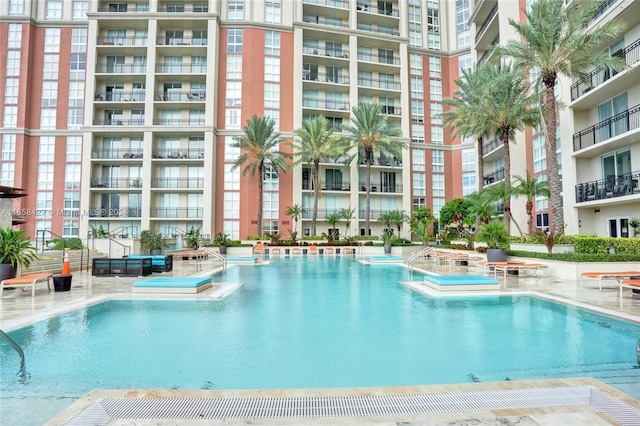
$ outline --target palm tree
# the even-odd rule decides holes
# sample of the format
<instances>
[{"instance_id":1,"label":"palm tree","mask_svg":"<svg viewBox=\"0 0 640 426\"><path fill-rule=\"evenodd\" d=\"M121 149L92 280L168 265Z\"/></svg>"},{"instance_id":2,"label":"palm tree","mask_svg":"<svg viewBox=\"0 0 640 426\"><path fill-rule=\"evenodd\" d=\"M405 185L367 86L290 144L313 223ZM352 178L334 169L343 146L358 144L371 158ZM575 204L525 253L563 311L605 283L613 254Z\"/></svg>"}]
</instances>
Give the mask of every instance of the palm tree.
<instances>
[{"instance_id":1,"label":"palm tree","mask_svg":"<svg viewBox=\"0 0 640 426\"><path fill-rule=\"evenodd\" d=\"M510 200L514 193L513 187L506 185L505 181L489 186L484 190L482 195L488 198L494 205L498 202L502 203L504 210L504 218L505 225L509 230L509 224L512 220L521 236L523 234L521 228L512 215L507 216L507 205L510 204ZM505 219L508 217L509 222Z\"/></svg>"},{"instance_id":2,"label":"palm tree","mask_svg":"<svg viewBox=\"0 0 640 426\"><path fill-rule=\"evenodd\" d=\"M351 125L342 125L343 130L348 133L344 138L351 148L357 149L357 154L348 159L350 163L357 156L359 164L366 163L365 190L365 235L369 235L370 223L370 201L371 179L371 167L374 161L374 153L378 152L382 155L401 158L402 149L406 148L406 143L391 138L401 136L401 131L399 127L387 121L387 116L382 114L380 105L376 103L361 103L351 109Z\"/></svg>"},{"instance_id":3,"label":"palm tree","mask_svg":"<svg viewBox=\"0 0 640 426\"><path fill-rule=\"evenodd\" d=\"M320 187L318 178L320 166L320 161L325 158L336 159L345 154L348 149L345 142L340 138L333 136L333 129L329 128L328 121L322 116L318 116L302 122L301 128L294 130L294 156L298 157L297 161L293 164L298 164L302 162L312 163L312 169L311 184L313 189L314 199L312 218L312 227L311 231L312 235L316 235L317 218L319 194Z\"/></svg>"},{"instance_id":4,"label":"palm tree","mask_svg":"<svg viewBox=\"0 0 640 426\"><path fill-rule=\"evenodd\" d=\"M340 213L342 217L345 221L345 237L348 236L351 222L352 219L354 219L354 215L356 211L356 209L349 206L349 207L341 209Z\"/></svg>"},{"instance_id":5,"label":"palm tree","mask_svg":"<svg viewBox=\"0 0 640 426\"><path fill-rule=\"evenodd\" d=\"M397 211L393 211L389 212L390 217L391 221L396 227L398 231L398 237L400 237L401 228L403 224L407 221L408 221L408 217L406 213L404 211L400 211L396 210Z\"/></svg>"},{"instance_id":6,"label":"palm tree","mask_svg":"<svg viewBox=\"0 0 640 426\"><path fill-rule=\"evenodd\" d=\"M536 229L533 214L533 199L537 196L544 196L548 197L550 194L547 181L543 181L532 177L527 170L526 177L513 176L517 183L513 188L513 192L515 196L522 195L526 197L526 211L528 216L529 234L534 235Z\"/></svg>"},{"instance_id":7,"label":"palm tree","mask_svg":"<svg viewBox=\"0 0 640 426\"><path fill-rule=\"evenodd\" d=\"M493 134L499 135L503 143L504 149L504 176L505 194L510 194L511 182L510 140L515 139L515 132L522 129L526 126L534 126L540 121L539 107L535 106L536 95L529 94L529 85L526 81L524 72L508 65L499 65L491 64L486 67L490 78L486 95L483 99L481 104L490 120L490 124ZM511 219L510 196L504 199L504 220L508 229Z\"/></svg>"},{"instance_id":8,"label":"palm tree","mask_svg":"<svg viewBox=\"0 0 640 426\"><path fill-rule=\"evenodd\" d=\"M544 99L545 109L544 121L546 137L546 157L550 195L550 205L552 220L552 229L556 231L564 230L564 219L562 207L561 184L557 159L557 105L554 91L558 75L562 74L574 79L581 79L584 83L591 84L586 72L595 67L609 68L618 71L624 69L626 65L625 60L602 50L603 43L620 35L626 26L620 20L611 20L588 31L586 29L600 3L599 1L579 2L566 2L562 0L539 0L532 4L529 11L524 11L527 19L521 23L509 20L510 25L514 28L518 36L497 49L500 54L511 58L518 64L540 72L539 77L545 89Z\"/></svg>"},{"instance_id":9,"label":"palm tree","mask_svg":"<svg viewBox=\"0 0 640 426\"><path fill-rule=\"evenodd\" d=\"M269 117L260 117L254 115L247 120L247 124L243 128L243 136L234 138L234 142L231 146L243 150L235 162L231 171L243 166L242 175L250 174L253 178L257 174L259 179L258 186L257 235L262 236L263 188L265 166L271 165L277 173L280 170L287 171L290 167L286 160L292 158L290 154L278 150L278 145L282 140L279 133L275 131L275 121Z\"/></svg>"},{"instance_id":10,"label":"palm tree","mask_svg":"<svg viewBox=\"0 0 640 426\"><path fill-rule=\"evenodd\" d=\"M466 196L470 203L468 214L476 218L476 224L488 223L491 218L497 214L494 200L487 195L487 191L480 192L482 193L475 192ZM480 225L475 227L477 232L481 225Z\"/></svg>"},{"instance_id":11,"label":"palm tree","mask_svg":"<svg viewBox=\"0 0 640 426\"><path fill-rule=\"evenodd\" d=\"M343 217L341 212L339 211L334 211L326 216L326 220L332 227L329 236L328 240L331 242L335 239L336 235L336 226Z\"/></svg>"},{"instance_id":12,"label":"palm tree","mask_svg":"<svg viewBox=\"0 0 640 426\"><path fill-rule=\"evenodd\" d=\"M297 225L299 218L307 211L302 206L298 204L294 204L294 205L287 207L285 211L285 215L288 216L292 217L294 221L294 232L298 233L297 232Z\"/></svg>"},{"instance_id":13,"label":"palm tree","mask_svg":"<svg viewBox=\"0 0 640 426\"><path fill-rule=\"evenodd\" d=\"M454 92L455 98L443 98L443 103L453 108L442 114L445 124L451 128L455 136L472 137L477 141L477 164L478 192L482 191L484 170L483 149L484 137L491 132L490 122L485 111L482 107L482 102L486 95L490 75L486 66L481 66L474 70L463 69L463 77L454 80L459 89Z\"/></svg>"},{"instance_id":14,"label":"palm tree","mask_svg":"<svg viewBox=\"0 0 640 426\"><path fill-rule=\"evenodd\" d=\"M392 212L384 212L379 215L378 220L378 221L384 225L384 229L388 229L392 226L391 225L393 219Z\"/></svg>"}]
</instances>

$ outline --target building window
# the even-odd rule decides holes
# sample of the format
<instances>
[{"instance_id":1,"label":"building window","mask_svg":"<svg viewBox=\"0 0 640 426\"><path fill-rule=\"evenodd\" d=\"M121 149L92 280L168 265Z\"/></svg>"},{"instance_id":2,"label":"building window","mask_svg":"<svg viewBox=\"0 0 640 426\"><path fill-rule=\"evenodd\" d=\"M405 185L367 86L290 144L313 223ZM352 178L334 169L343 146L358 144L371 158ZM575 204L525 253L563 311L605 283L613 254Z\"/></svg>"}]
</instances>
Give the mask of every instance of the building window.
<instances>
[{"instance_id":1,"label":"building window","mask_svg":"<svg viewBox=\"0 0 640 426\"><path fill-rule=\"evenodd\" d=\"M276 57L265 56L265 81L280 81L280 59Z\"/></svg>"},{"instance_id":2,"label":"building window","mask_svg":"<svg viewBox=\"0 0 640 426\"><path fill-rule=\"evenodd\" d=\"M43 80L58 80L59 58L59 54L44 54L43 75Z\"/></svg>"},{"instance_id":3,"label":"building window","mask_svg":"<svg viewBox=\"0 0 640 426\"><path fill-rule=\"evenodd\" d=\"M56 129L56 122L57 112L55 108L42 108L41 110L40 129Z\"/></svg>"},{"instance_id":4,"label":"building window","mask_svg":"<svg viewBox=\"0 0 640 426\"><path fill-rule=\"evenodd\" d=\"M441 101L442 99L442 84L441 80L431 79L430 80L430 99L433 101Z\"/></svg>"},{"instance_id":5,"label":"building window","mask_svg":"<svg viewBox=\"0 0 640 426\"><path fill-rule=\"evenodd\" d=\"M272 31L265 31L265 54L267 55L280 56L280 32Z\"/></svg>"},{"instance_id":6,"label":"building window","mask_svg":"<svg viewBox=\"0 0 640 426\"><path fill-rule=\"evenodd\" d=\"M431 151L432 157L432 171L434 172L438 172L443 173L444 171L444 151L440 150L433 150Z\"/></svg>"},{"instance_id":7,"label":"building window","mask_svg":"<svg viewBox=\"0 0 640 426\"><path fill-rule=\"evenodd\" d=\"M441 115L443 111L442 108L442 104L440 103L433 103L433 101L430 105L431 111L431 118L432 116L431 123L434 124L442 124L443 120L442 115Z\"/></svg>"},{"instance_id":8,"label":"building window","mask_svg":"<svg viewBox=\"0 0 640 426\"><path fill-rule=\"evenodd\" d=\"M82 107L84 104L84 81L69 81L69 107Z\"/></svg>"},{"instance_id":9,"label":"building window","mask_svg":"<svg viewBox=\"0 0 640 426\"><path fill-rule=\"evenodd\" d=\"M240 114L241 110L237 109L227 108L225 112L225 129L241 129L240 118Z\"/></svg>"},{"instance_id":10,"label":"building window","mask_svg":"<svg viewBox=\"0 0 640 426\"><path fill-rule=\"evenodd\" d=\"M54 164L50 163L41 163L38 167L38 180L37 189L48 190L52 190L53 188Z\"/></svg>"},{"instance_id":11,"label":"building window","mask_svg":"<svg viewBox=\"0 0 640 426\"><path fill-rule=\"evenodd\" d=\"M425 139L424 129L424 125L422 124L418 124L412 123L411 126L411 141L415 143L424 143Z\"/></svg>"},{"instance_id":12,"label":"building window","mask_svg":"<svg viewBox=\"0 0 640 426\"><path fill-rule=\"evenodd\" d=\"M226 219L239 219L240 201L240 192L224 192L223 199L224 197L223 216Z\"/></svg>"},{"instance_id":13,"label":"building window","mask_svg":"<svg viewBox=\"0 0 640 426\"><path fill-rule=\"evenodd\" d=\"M22 25L20 24L13 23L8 25L8 30L7 49L21 49L22 31Z\"/></svg>"},{"instance_id":14,"label":"building window","mask_svg":"<svg viewBox=\"0 0 640 426\"><path fill-rule=\"evenodd\" d=\"M76 220L64 220L63 223L63 237L77 237L78 235L79 230L78 225L78 221Z\"/></svg>"},{"instance_id":15,"label":"building window","mask_svg":"<svg viewBox=\"0 0 640 426\"><path fill-rule=\"evenodd\" d=\"M67 112L67 129L81 129L83 122L83 108L69 108Z\"/></svg>"},{"instance_id":16,"label":"building window","mask_svg":"<svg viewBox=\"0 0 640 426\"><path fill-rule=\"evenodd\" d=\"M431 129L431 143L434 144L442 145L443 143L443 128L440 126L433 126L432 124Z\"/></svg>"},{"instance_id":17,"label":"building window","mask_svg":"<svg viewBox=\"0 0 640 426\"><path fill-rule=\"evenodd\" d=\"M281 0L265 0L265 23L274 23L279 24L281 21Z\"/></svg>"},{"instance_id":18,"label":"building window","mask_svg":"<svg viewBox=\"0 0 640 426\"><path fill-rule=\"evenodd\" d=\"M72 35L71 52L86 52L87 40L87 28L72 28Z\"/></svg>"},{"instance_id":19,"label":"building window","mask_svg":"<svg viewBox=\"0 0 640 426\"><path fill-rule=\"evenodd\" d=\"M62 0L47 0L46 4L45 13L45 19L50 20L58 20L62 19Z\"/></svg>"},{"instance_id":20,"label":"building window","mask_svg":"<svg viewBox=\"0 0 640 426\"><path fill-rule=\"evenodd\" d=\"M546 157L545 136L543 132L533 137L533 151L534 173L546 170L547 166L546 161Z\"/></svg>"},{"instance_id":21,"label":"building window","mask_svg":"<svg viewBox=\"0 0 640 426\"><path fill-rule=\"evenodd\" d=\"M280 108L280 85L277 83L266 82L264 85L264 104L265 108Z\"/></svg>"},{"instance_id":22,"label":"building window","mask_svg":"<svg viewBox=\"0 0 640 426\"><path fill-rule=\"evenodd\" d=\"M8 76L19 76L20 72L20 60L21 54L20 50L7 50L6 74Z\"/></svg>"},{"instance_id":23,"label":"building window","mask_svg":"<svg viewBox=\"0 0 640 426\"><path fill-rule=\"evenodd\" d=\"M422 32L418 30L410 30L409 33L409 45L413 47L422 47L423 43L422 38Z\"/></svg>"},{"instance_id":24,"label":"building window","mask_svg":"<svg viewBox=\"0 0 640 426\"><path fill-rule=\"evenodd\" d=\"M4 161L15 161L16 139L16 134L4 134L2 137L2 146L1 159Z\"/></svg>"},{"instance_id":25,"label":"building window","mask_svg":"<svg viewBox=\"0 0 640 426\"><path fill-rule=\"evenodd\" d=\"M428 33L427 36L427 42L428 40L427 46L429 49L436 50L440 50L440 34Z\"/></svg>"},{"instance_id":26,"label":"building window","mask_svg":"<svg viewBox=\"0 0 640 426\"><path fill-rule=\"evenodd\" d=\"M412 121L419 122L423 122L424 120L424 104L422 100L412 100L411 103L411 117Z\"/></svg>"},{"instance_id":27,"label":"building window","mask_svg":"<svg viewBox=\"0 0 640 426\"><path fill-rule=\"evenodd\" d=\"M0 185L7 186L14 186L15 167L15 163L11 162L4 162L0 164Z\"/></svg>"},{"instance_id":28,"label":"building window","mask_svg":"<svg viewBox=\"0 0 640 426\"><path fill-rule=\"evenodd\" d=\"M234 164L229 163L224 165L224 176L225 178L223 187L225 191L233 190L238 191L240 188L240 169L236 169L232 171Z\"/></svg>"},{"instance_id":29,"label":"building window","mask_svg":"<svg viewBox=\"0 0 640 426\"><path fill-rule=\"evenodd\" d=\"M264 191L277 191L279 188L279 177L277 168L270 164L265 164L264 169Z\"/></svg>"},{"instance_id":30,"label":"building window","mask_svg":"<svg viewBox=\"0 0 640 426\"><path fill-rule=\"evenodd\" d=\"M39 143L39 154L38 161L42 163L43 162L54 162L55 142L55 137L51 136L41 136Z\"/></svg>"},{"instance_id":31,"label":"building window","mask_svg":"<svg viewBox=\"0 0 640 426\"><path fill-rule=\"evenodd\" d=\"M423 173L415 173L414 171L413 176L413 195L416 196L421 196L426 195L426 191L425 174Z\"/></svg>"},{"instance_id":32,"label":"building window","mask_svg":"<svg viewBox=\"0 0 640 426\"><path fill-rule=\"evenodd\" d=\"M243 30L239 29L229 28L227 36L227 53L242 53Z\"/></svg>"},{"instance_id":33,"label":"building window","mask_svg":"<svg viewBox=\"0 0 640 426\"><path fill-rule=\"evenodd\" d=\"M66 146L66 162L81 162L82 158L81 159L82 147L82 136L68 136Z\"/></svg>"},{"instance_id":34,"label":"building window","mask_svg":"<svg viewBox=\"0 0 640 426\"><path fill-rule=\"evenodd\" d=\"M468 70L472 69L473 65L473 62L470 54L463 54L465 55L460 55L458 58L460 75L462 75L462 71Z\"/></svg>"},{"instance_id":35,"label":"building window","mask_svg":"<svg viewBox=\"0 0 640 426\"><path fill-rule=\"evenodd\" d=\"M242 55L228 55L227 60L226 72L227 72L226 78L232 80L240 80L242 77Z\"/></svg>"},{"instance_id":36,"label":"building window","mask_svg":"<svg viewBox=\"0 0 640 426\"><path fill-rule=\"evenodd\" d=\"M5 105L4 109L3 120L3 126L6 128L17 128L17 106L13 106Z\"/></svg>"},{"instance_id":37,"label":"building window","mask_svg":"<svg viewBox=\"0 0 640 426\"><path fill-rule=\"evenodd\" d=\"M80 164L65 164L65 189L72 190L80 190L81 172L81 168Z\"/></svg>"},{"instance_id":38,"label":"building window","mask_svg":"<svg viewBox=\"0 0 640 426\"><path fill-rule=\"evenodd\" d=\"M58 81L51 81L45 80L42 84L42 95L41 106L46 107L51 107L57 105L58 90Z\"/></svg>"},{"instance_id":39,"label":"building window","mask_svg":"<svg viewBox=\"0 0 640 426\"><path fill-rule=\"evenodd\" d=\"M424 171L426 163L425 162L425 150L423 149L414 149L416 148L412 149L412 168L413 170L417 170Z\"/></svg>"},{"instance_id":40,"label":"building window","mask_svg":"<svg viewBox=\"0 0 640 426\"><path fill-rule=\"evenodd\" d=\"M9 15L14 16L23 15L24 13L24 0L9 0Z\"/></svg>"},{"instance_id":41,"label":"building window","mask_svg":"<svg viewBox=\"0 0 640 426\"><path fill-rule=\"evenodd\" d=\"M36 217L52 218L53 192L44 192L38 191L36 199Z\"/></svg>"},{"instance_id":42,"label":"building window","mask_svg":"<svg viewBox=\"0 0 640 426\"><path fill-rule=\"evenodd\" d=\"M241 106L242 90L242 81L226 81L226 106Z\"/></svg>"},{"instance_id":43,"label":"building window","mask_svg":"<svg viewBox=\"0 0 640 426\"><path fill-rule=\"evenodd\" d=\"M18 78L11 77L7 77L5 81L5 95L4 100L5 104L17 104L18 102L19 82Z\"/></svg>"},{"instance_id":44,"label":"building window","mask_svg":"<svg viewBox=\"0 0 640 426\"><path fill-rule=\"evenodd\" d=\"M422 75L423 66L422 63L422 56L423 55L412 53L410 55L410 73L414 75Z\"/></svg>"},{"instance_id":45,"label":"building window","mask_svg":"<svg viewBox=\"0 0 640 426\"><path fill-rule=\"evenodd\" d=\"M441 58L439 57L430 56L429 59L429 75L430 77L441 78Z\"/></svg>"},{"instance_id":46,"label":"building window","mask_svg":"<svg viewBox=\"0 0 640 426\"><path fill-rule=\"evenodd\" d=\"M227 19L230 21L240 21L244 19L244 6L243 2L238 1L228 2Z\"/></svg>"},{"instance_id":47,"label":"building window","mask_svg":"<svg viewBox=\"0 0 640 426\"><path fill-rule=\"evenodd\" d=\"M72 20L86 20L87 18L86 14L88 10L88 0L74 0L72 8Z\"/></svg>"}]
</instances>

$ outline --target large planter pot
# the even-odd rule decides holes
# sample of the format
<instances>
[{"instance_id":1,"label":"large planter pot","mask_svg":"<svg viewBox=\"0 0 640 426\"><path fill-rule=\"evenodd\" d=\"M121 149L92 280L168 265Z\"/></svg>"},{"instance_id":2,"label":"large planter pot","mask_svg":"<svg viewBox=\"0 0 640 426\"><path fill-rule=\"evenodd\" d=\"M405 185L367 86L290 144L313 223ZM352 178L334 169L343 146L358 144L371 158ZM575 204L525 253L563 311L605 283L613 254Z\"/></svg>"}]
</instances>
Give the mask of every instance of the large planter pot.
<instances>
[{"instance_id":1,"label":"large planter pot","mask_svg":"<svg viewBox=\"0 0 640 426\"><path fill-rule=\"evenodd\" d=\"M384 244L384 253L386 254L390 254L391 252L391 244Z\"/></svg>"},{"instance_id":2,"label":"large planter pot","mask_svg":"<svg viewBox=\"0 0 640 426\"><path fill-rule=\"evenodd\" d=\"M15 278L17 274L17 268L13 266L9 263L0 263L0 281L11 278Z\"/></svg>"},{"instance_id":3,"label":"large planter pot","mask_svg":"<svg viewBox=\"0 0 640 426\"><path fill-rule=\"evenodd\" d=\"M150 251L150 255L162 255L163 252L162 249L151 249Z\"/></svg>"},{"instance_id":4,"label":"large planter pot","mask_svg":"<svg viewBox=\"0 0 640 426\"><path fill-rule=\"evenodd\" d=\"M502 249L487 249L487 262L506 262L507 260L507 254L506 250Z\"/></svg>"},{"instance_id":5,"label":"large planter pot","mask_svg":"<svg viewBox=\"0 0 640 426\"><path fill-rule=\"evenodd\" d=\"M71 287L72 279L72 274L57 274L53 276L54 288L55 292L69 291Z\"/></svg>"},{"instance_id":6,"label":"large planter pot","mask_svg":"<svg viewBox=\"0 0 640 426\"><path fill-rule=\"evenodd\" d=\"M227 246L223 245L220 245L219 248L219 253L222 254L226 254L227 252Z\"/></svg>"}]
</instances>

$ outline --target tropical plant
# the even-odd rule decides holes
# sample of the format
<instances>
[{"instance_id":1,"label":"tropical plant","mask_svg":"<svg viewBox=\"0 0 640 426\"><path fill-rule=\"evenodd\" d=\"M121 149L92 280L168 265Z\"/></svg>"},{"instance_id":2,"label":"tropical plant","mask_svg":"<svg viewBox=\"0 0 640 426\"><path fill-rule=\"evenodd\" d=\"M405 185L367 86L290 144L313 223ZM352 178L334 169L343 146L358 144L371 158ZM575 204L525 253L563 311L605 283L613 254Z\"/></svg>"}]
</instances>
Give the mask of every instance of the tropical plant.
<instances>
[{"instance_id":1,"label":"tropical plant","mask_svg":"<svg viewBox=\"0 0 640 426\"><path fill-rule=\"evenodd\" d=\"M402 225L409 220L408 216L404 211L400 211L396 210L397 211L393 211L389 212L391 221L392 224L396 226L398 232L398 236L400 236L401 230Z\"/></svg>"},{"instance_id":2,"label":"tropical plant","mask_svg":"<svg viewBox=\"0 0 640 426\"><path fill-rule=\"evenodd\" d=\"M513 193L517 198L520 194L526 197L526 204L525 206L528 218L529 235L533 235L536 231L533 209L534 205L533 201L536 196L542 196L549 197L550 194L547 181L539 180L531 176L527 170L526 177L514 176L516 184L513 188Z\"/></svg>"},{"instance_id":3,"label":"tropical plant","mask_svg":"<svg viewBox=\"0 0 640 426\"><path fill-rule=\"evenodd\" d=\"M365 181L365 235L369 235L370 225L371 207L370 203L371 181L371 167L374 161L374 153L378 152L383 156L401 158L402 149L406 148L406 143L391 138L401 136L400 128L396 125L388 122L386 115L382 114L380 105L376 103L360 103L352 108L350 121L351 125L342 125L342 129L348 134L344 138L349 147L357 149L357 153L349 158L348 164L356 157L359 164L366 164Z\"/></svg>"},{"instance_id":4,"label":"tropical plant","mask_svg":"<svg viewBox=\"0 0 640 426\"><path fill-rule=\"evenodd\" d=\"M221 232L216 234L213 241L211 242L215 245L220 246L228 246L230 245L232 241L229 236L230 235L225 233Z\"/></svg>"},{"instance_id":5,"label":"tropical plant","mask_svg":"<svg viewBox=\"0 0 640 426\"><path fill-rule=\"evenodd\" d=\"M412 232L414 235L414 237L420 240L423 246L426 246L428 243L430 234L428 222L424 221L417 221L412 228Z\"/></svg>"},{"instance_id":6,"label":"tropical plant","mask_svg":"<svg viewBox=\"0 0 640 426\"><path fill-rule=\"evenodd\" d=\"M160 250L167 248L168 244L166 239L162 233L158 231L145 230L140 233L140 247L141 251L145 251Z\"/></svg>"},{"instance_id":7,"label":"tropical plant","mask_svg":"<svg viewBox=\"0 0 640 426\"><path fill-rule=\"evenodd\" d=\"M51 240L48 246L50 250L62 250L68 248L71 250L78 250L83 248L82 240L78 238L57 238L52 240Z\"/></svg>"},{"instance_id":8,"label":"tropical plant","mask_svg":"<svg viewBox=\"0 0 640 426\"><path fill-rule=\"evenodd\" d=\"M558 121L555 88L558 75L562 74L590 85L591 81L587 74L591 69L598 67L620 71L626 67L624 56L610 55L608 51L601 49L604 43L617 37L624 32L625 25L621 20L615 19L606 21L593 28L587 28L601 2L591 1L539 0L531 3L531 7L524 11L526 18L522 22L508 21L518 34L503 46L497 47L498 54L512 58L517 66L524 66L526 70L535 70L540 79L533 84L543 83L544 89L544 128L546 136L546 157L550 195L549 201L552 219L552 227L556 231L564 229L564 221L562 205L562 190L557 157L557 129Z\"/></svg>"},{"instance_id":9,"label":"tropical plant","mask_svg":"<svg viewBox=\"0 0 640 426\"><path fill-rule=\"evenodd\" d=\"M380 238L383 242L384 245L387 245L392 244L393 240L394 242L395 237L392 230L390 229L384 229L382 234Z\"/></svg>"},{"instance_id":10,"label":"tropical plant","mask_svg":"<svg viewBox=\"0 0 640 426\"><path fill-rule=\"evenodd\" d=\"M348 237L351 221L355 218L354 214L355 216L356 209L349 206L350 207L342 208L340 212L341 216L345 221L345 237Z\"/></svg>"},{"instance_id":11,"label":"tropical plant","mask_svg":"<svg viewBox=\"0 0 640 426\"><path fill-rule=\"evenodd\" d=\"M336 238L337 234L336 229L336 225L343 219L342 212L340 211L334 211L326 216L326 220L332 227L330 233L331 241Z\"/></svg>"},{"instance_id":12,"label":"tropical plant","mask_svg":"<svg viewBox=\"0 0 640 426\"><path fill-rule=\"evenodd\" d=\"M26 236L26 230L17 231L10 227L6 228L0 228L0 263L8 264L14 267L20 266L24 268L28 268L32 261L37 259L36 250L29 239Z\"/></svg>"},{"instance_id":13,"label":"tropical plant","mask_svg":"<svg viewBox=\"0 0 640 426\"><path fill-rule=\"evenodd\" d=\"M196 227L192 226L186 234L186 240L189 247L194 249L198 249L201 244L201 226Z\"/></svg>"},{"instance_id":14,"label":"tropical plant","mask_svg":"<svg viewBox=\"0 0 640 426\"><path fill-rule=\"evenodd\" d=\"M412 214L409 219L410 232L426 246L429 238L431 226L434 220L433 214L431 213L430 209L423 207L415 207Z\"/></svg>"},{"instance_id":15,"label":"tropical plant","mask_svg":"<svg viewBox=\"0 0 640 426\"><path fill-rule=\"evenodd\" d=\"M513 187L508 187L503 181L488 187L483 191L483 195L494 204L499 203L503 206L505 212L503 218L508 216L506 214L507 208L507 204L510 203L511 197L514 196L514 191ZM519 225L513 216L509 215L508 217L510 221L514 223L520 235L524 234L523 233ZM505 221L505 226L507 226L507 230L509 230L506 220Z\"/></svg>"},{"instance_id":16,"label":"tropical plant","mask_svg":"<svg viewBox=\"0 0 640 426\"><path fill-rule=\"evenodd\" d=\"M378 218L378 222L382 223L385 229L391 228L392 221L393 217L390 211L388 212L384 212L380 214Z\"/></svg>"},{"instance_id":17,"label":"tropical plant","mask_svg":"<svg viewBox=\"0 0 640 426\"><path fill-rule=\"evenodd\" d=\"M294 205L287 207L285 211L285 215L291 217L294 221L294 231L297 235L297 225L300 218L305 212L306 214L306 209L300 205L298 204L294 204Z\"/></svg>"},{"instance_id":18,"label":"tropical plant","mask_svg":"<svg viewBox=\"0 0 640 426\"><path fill-rule=\"evenodd\" d=\"M510 245L510 234L503 220L494 219L487 223L482 225L477 232L475 236L475 241L486 242L488 249L508 249Z\"/></svg>"},{"instance_id":19,"label":"tropical plant","mask_svg":"<svg viewBox=\"0 0 640 426\"><path fill-rule=\"evenodd\" d=\"M457 198L450 200L444 204L440 211L440 223L444 226L448 225L455 222L461 222L468 216L468 212L471 204L470 200L465 197L463 198Z\"/></svg>"},{"instance_id":20,"label":"tropical plant","mask_svg":"<svg viewBox=\"0 0 640 426\"><path fill-rule=\"evenodd\" d=\"M279 133L275 130L276 122L270 117L260 117L254 115L247 120L247 124L243 128L243 136L235 137L232 147L241 149L241 153L234 163L231 169L233 171L238 168L242 167L242 175L250 174L253 178L257 173L258 177L257 186L258 190L257 211L257 234L262 235L263 197L263 186L266 168L271 168L275 174L280 170L287 171L290 167L286 160L291 158L291 154L279 150L278 146L282 140Z\"/></svg>"},{"instance_id":21,"label":"tropical plant","mask_svg":"<svg viewBox=\"0 0 640 426\"><path fill-rule=\"evenodd\" d=\"M317 219L318 213L318 204L320 187L319 180L319 172L321 160L326 159L334 160L344 155L348 149L346 142L342 139L333 135L333 128L329 127L328 120L322 116L318 116L302 122L302 126L294 131L294 139L293 143L294 153L294 157L297 158L294 164L298 164L304 162L312 164L311 173L311 186L314 196L314 206L313 206L311 231L312 235L316 234Z\"/></svg>"},{"instance_id":22,"label":"tropical plant","mask_svg":"<svg viewBox=\"0 0 640 426\"><path fill-rule=\"evenodd\" d=\"M546 246L548 253L552 253L554 245L561 243L564 236L563 230L555 231L551 228L546 232L540 229L535 228L534 234L535 242Z\"/></svg>"},{"instance_id":23,"label":"tropical plant","mask_svg":"<svg viewBox=\"0 0 640 426\"><path fill-rule=\"evenodd\" d=\"M89 225L90 232L94 239L95 238L106 238L109 236L109 232L102 226L104 225L100 225L97 227L94 225Z\"/></svg>"},{"instance_id":24,"label":"tropical plant","mask_svg":"<svg viewBox=\"0 0 640 426\"><path fill-rule=\"evenodd\" d=\"M500 65L492 64L487 66L487 71L490 75L491 84L482 105L491 121L492 134L497 134L502 141L504 149L504 178L505 192L510 194L511 186L511 172L510 141L515 139L515 132L521 130L526 126L534 126L540 121L540 110L536 105L537 95L529 93L530 87L523 71L510 65ZM504 220L508 230L512 217L510 197L504 199Z\"/></svg>"},{"instance_id":25,"label":"tropical plant","mask_svg":"<svg viewBox=\"0 0 640 426\"><path fill-rule=\"evenodd\" d=\"M640 235L640 219L638 218L631 218L628 223L630 228L633 229L633 237Z\"/></svg>"}]
</instances>

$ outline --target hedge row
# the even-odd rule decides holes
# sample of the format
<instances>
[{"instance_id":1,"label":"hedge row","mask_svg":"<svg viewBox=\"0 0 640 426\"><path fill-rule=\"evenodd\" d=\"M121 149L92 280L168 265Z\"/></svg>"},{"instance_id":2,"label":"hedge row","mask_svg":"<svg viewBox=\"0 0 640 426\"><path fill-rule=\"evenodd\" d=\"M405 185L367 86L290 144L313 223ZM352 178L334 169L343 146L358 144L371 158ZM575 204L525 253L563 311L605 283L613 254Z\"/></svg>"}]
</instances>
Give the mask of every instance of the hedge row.
<instances>
[{"instance_id":1,"label":"hedge row","mask_svg":"<svg viewBox=\"0 0 640 426\"><path fill-rule=\"evenodd\" d=\"M615 254L636 254L640 253L640 239L630 238L595 237L592 236L574 236L574 250L576 253L587 254L608 254L612 246L615 250Z\"/></svg>"},{"instance_id":2,"label":"hedge row","mask_svg":"<svg viewBox=\"0 0 640 426\"><path fill-rule=\"evenodd\" d=\"M507 255L519 257L550 260L554 260L579 263L580 262L619 262L640 261L640 252L632 253L624 253L620 254L616 252L616 254L612 255L607 252L605 253L536 253L527 251L509 250Z\"/></svg>"}]
</instances>

